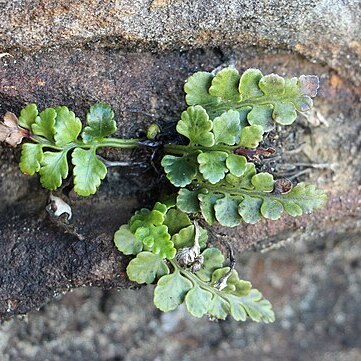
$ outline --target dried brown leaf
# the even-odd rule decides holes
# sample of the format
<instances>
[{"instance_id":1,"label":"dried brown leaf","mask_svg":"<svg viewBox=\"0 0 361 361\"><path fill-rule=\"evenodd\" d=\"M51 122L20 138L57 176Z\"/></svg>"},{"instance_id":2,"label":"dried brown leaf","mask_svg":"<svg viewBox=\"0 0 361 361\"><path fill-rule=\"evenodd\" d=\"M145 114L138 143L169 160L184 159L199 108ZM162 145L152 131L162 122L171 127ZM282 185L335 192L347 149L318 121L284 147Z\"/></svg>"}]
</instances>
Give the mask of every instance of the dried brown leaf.
<instances>
[{"instance_id":1,"label":"dried brown leaf","mask_svg":"<svg viewBox=\"0 0 361 361\"><path fill-rule=\"evenodd\" d=\"M270 147L266 148L259 147L255 149L251 149L242 147L238 147L238 148L234 150L234 153L238 155L242 155L246 157L249 161L258 161L260 160L260 156L266 157L270 157L271 156L276 152L275 149Z\"/></svg>"},{"instance_id":2,"label":"dried brown leaf","mask_svg":"<svg viewBox=\"0 0 361 361\"><path fill-rule=\"evenodd\" d=\"M288 193L292 190L293 186L293 185L292 181L286 178L276 179L274 186L274 190L273 193L280 194L284 194Z\"/></svg>"},{"instance_id":3,"label":"dried brown leaf","mask_svg":"<svg viewBox=\"0 0 361 361\"><path fill-rule=\"evenodd\" d=\"M21 143L23 138L29 136L29 131L18 126L18 120L15 114L11 113L12 112L7 112L4 116L4 121L0 123L0 141L4 141L10 145L14 147Z\"/></svg>"},{"instance_id":4,"label":"dried brown leaf","mask_svg":"<svg viewBox=\"0 0 361 361\"><path fill-rule=\"evenodd\" d=\"M299 79L300 89L302 94L307 95L311 97L315 97L317 95L317 91L319 87L319 79L317 76L311 75L301 75Z\"/></svg>"}]
</instances>

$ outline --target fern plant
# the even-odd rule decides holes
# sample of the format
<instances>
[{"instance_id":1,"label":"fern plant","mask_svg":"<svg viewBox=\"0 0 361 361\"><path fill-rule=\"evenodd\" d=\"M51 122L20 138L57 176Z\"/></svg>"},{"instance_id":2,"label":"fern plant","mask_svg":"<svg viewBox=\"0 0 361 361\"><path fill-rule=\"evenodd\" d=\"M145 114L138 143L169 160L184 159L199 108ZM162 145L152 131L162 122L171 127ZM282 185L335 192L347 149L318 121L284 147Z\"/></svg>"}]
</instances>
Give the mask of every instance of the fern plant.
<instances>
[{"instance_id":1,"label":"fern plant","mask_svg":"<svg viewBox=\"0 0 361 361\"><path fill-rule=\"evenodd\" d=\"M193 217L182 211L177 207L175 201L170 200L166 203L157 202L152 210L142 209L133 216L127 225L123 225L115 234L115 246L126 255L135 255L127 267L127 273L130 280L142 284L151 284L157 279L157 285L154 291L154 304L162 311L171 311L184 302L189 312L196 317L201 317L206 314L217 319L225 319L229 314L239 321L245 321L247 316L256 321L272 322L275 318L270 303L262 297L261 293L252 287L250 282L240 280L237 272L233 269L224 265L225 259L220 250L214 247L207 247L208 232L205 228L201 227Z\"/></svg>"},{"instance_id":2,"label":"fern plant","mask_svg":"<svg viewBox=\"0 0 361 361\"><path fill-rule=\"evenodd\" d=\"M226 227L235 227L243 222L254 224L263 218L278 220L284 212L293 217L322 208L327 196L314 186L301 183L294 186L288 179L275 180L272 174L265 172L258 173L250 155L266 150L258 147L266 133L274 128L275 124L290 125L297 119L297 113L309 110L318 88L318 77L312 76L286 79L274 74L263 76L258 69L247 69L241 76L235 68L225 68L217 73L197 72L187 80L185 86L187 108L182 114L175 130L185 138L185 144L162 144L164 154L161 163L168 179L179 190L165 201L156 203L152 209L144 208L136 212L126 225L121 226L114 236L115 245L123 254L134 256L127 268L129 279L142 285L156 283L153 302L161 311L171 311L184 302L190 314L200 317L206 314L215 319L224 319L229 315L241 322L248 317L255 321L273 322L274 316L271 305L249 282L240 279L232 259L228 267L220 249L208 245L209 226L216 223ZM146 143L141 139L121 139L108 137L117 130L111 106L99 103L90 108L84 129L81 121L67 107L49 108L39 113L35 104L30 104L22 110L19 118L8 112L0 126L0 139L14 146L26 138L32 141L22 145L20 169L31 176L39 172L41 185L51 190L58 188L69 174L68 156L71 152L74 180L74 191L81 196L93 195L108 169L96 153L100 147L133 148ZM149 138L154 138L160 128L152 124L147 133Z\"/></svg>"},{"instance_id":3,"label":"fern plant","mask_svg":"<svg viewBox=\"0 0 361 361\"><path fill-rule=\"evenodd\" d=\"M117 130L114 118L114 113L109 105L98 103L90 108L86 118L85 128L78 117L66 107L48 108L39 113L36 104L28 104L21 112L18 121L19 126L29 131L28 138L34 142L23 144L20 162L20 168L23 173L31 175L39 173L42 186L50 190L54 190L61 186L64 179L68 177L69 172L68 155L71 154L71 161L73 165L74 185L75 192L81 196L88 196L95 193L97 188L105 177L107 173L107 169L103 162L97 157L96 152L99 148L106 147L135 148L140 140L107 138Z\"/></svg>"}]
</instances>

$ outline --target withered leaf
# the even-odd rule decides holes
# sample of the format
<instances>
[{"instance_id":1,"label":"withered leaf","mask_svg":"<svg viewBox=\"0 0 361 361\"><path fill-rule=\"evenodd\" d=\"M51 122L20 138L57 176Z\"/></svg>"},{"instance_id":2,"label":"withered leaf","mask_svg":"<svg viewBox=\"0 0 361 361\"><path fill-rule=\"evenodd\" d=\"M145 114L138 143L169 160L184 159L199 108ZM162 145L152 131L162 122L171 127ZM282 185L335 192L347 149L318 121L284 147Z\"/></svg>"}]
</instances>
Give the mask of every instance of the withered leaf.
<instances>
[{"instance_id":1,"label":"withered leaf","mask_svg":"<svg viewBox=\"0 0 361 361\"><path fill-rule=\"evenodd\" d=\"M301 75L299 79L299 83L301 92L305 95L307 95L311 97L315 97L317 95L317 91L319 87L319 79L317 76L311 75Z\"/></svg>"},{"instance_id":2,"label":"withered leaf","mask_svg":"<svg viewBox=\"0 0 361 361\"><path fill-rule=\"evenodd\" d=\"M276 179L274 186L274 190L273 193L280 194L284 194L288 193L292 190L293 186L293 185L292 181L286 178Z\"/></svg>"},{"instance_id":3,"label":"withered leaf","mask_svg":"<svg viewBox=\"0 0 361 361\"><path fill-rule=\"evenodd\" d=\"M242 155L246 157L249 161L258 161L260 160L260 156L266 157L270 157L271 156L276 152L275 149L270 147L266 148L259 147L255 149L250 149L242 147L238 147L238 148L234 150L234 153L238 155Z\"/></svg>"},{"instance_id":4,"label":"withered leaf","mask_svg":"<svg viewBox=\"0 0 361 361\"><path fill-rule=\"evenodd\" d=\"M22 128L18 126L18 120L15 114L10 112L6 112L4 116L4 121L0 123L0 141L4 141L10 145L14 147L21 143L24 137L28 137L29 133L28 130Z\"/></svg>"}]
</instances>

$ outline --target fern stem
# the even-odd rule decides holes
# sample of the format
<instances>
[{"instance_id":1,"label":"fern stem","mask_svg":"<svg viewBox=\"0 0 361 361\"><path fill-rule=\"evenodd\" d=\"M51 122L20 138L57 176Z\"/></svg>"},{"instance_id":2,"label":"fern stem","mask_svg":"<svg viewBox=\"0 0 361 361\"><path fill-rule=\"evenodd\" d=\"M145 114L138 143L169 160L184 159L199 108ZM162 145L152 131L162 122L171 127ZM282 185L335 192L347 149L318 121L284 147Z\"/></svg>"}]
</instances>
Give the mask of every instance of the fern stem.
<instances>
[{"instance_id":1,"label":"fern stem","mask_svg":"<svg viewBox=\"0 0 361 361\"><path fill-rule=\"evenodd\" d=\"M180 267L176 262L172 260L167 260L171 263L175 270L178 270L182 275L193 283L193 285L197 285L201 288L212 293L215 293L228 303L228 300L225 294L220 290L201 280L196 276L190 272Z\"/></svg>"},{"instance_id":2,"label":"fern stem","mask_svg":"<svg viewBox=\"0 0 361 361\"><path fill-rule=\"evenodd\" d=\"M128 149L132 149L137 147L141 144L139 139L133 139L111 138L105 138L88 143L84 143L80 141L70 143L65 146L61 147L46 139L40 136L32 135L29 139L36 143L41 144L45 147L48 148L61 151L67 149L65 150L70 150L76 148L81 148L86 149L90 148L95 147L95 149L102 147L110 147Z\"/></svg>"},{"instance_id":3,"label":"fern stem","mask_svg":"<svg viewBox=\"0 0 361 361\"><path fill-rule=\"evenodd\" d=\"M56 150L63 150L63 148L55 145L55 144L51 142L45 138L39 136L33 135L32 135L27 139L29 139L34 142L38 144L42 144L45 147L50 148Z\"/></svg>"},{"instance_id":4,"label":"fern stem","mask_svg":"<svg viewBox=\"0 0 361 361\"><path fill-rule=\"evenodd\" d=\"M127 149L135 148L139 146L140 144L140 139L133 139L113 138L104 138L100 140L98 140L94 143L93 144L97 147L95 148L104 147L111 147Z\"/></svg>"},{"instance_id":5,"label":"fern stem","mask_svg":"<svg viewBox=\"0 0 361 361\"><path fill-rule=\"evenodd\" d=\"M256 98L248 99L238 102L234 102L222 103L218 105L213 105L209 106L209 110L206 104L205 106L208 110L208 114L211 116L216 116L221 113L230 109L239 110L245 107L251 107L251 108L255 105L267 105L272 104L277 101L292 102L294 99L287 94L272 96L263 96Z\"/></svg>"},{"instance_id":6,"label":"fern stem","mask_svg":"<svg viewBox=\"0 0 361 361\"><path fill-rule=\"evenodd\" d=\"M206 147L193 145L183 145L171 144L167 144L163 146L166 154L182 155L192 153L198 150L205 151L217 151L234 152L232 151L240 147L239 146L239 145L232 146L222 145L218 145L210 147Z\"/></svg>"},{"instance_id":7,"label":"fern stem","mask_svg":"<svg viewBox=\"0 0 361 361\"><path fill-rule=\"evenodd\" d=\"M267 192L267 193L259 191L245 189L243 188L238 188L238 189L231 187L223 187L222 186L221 191L219 186L212 186L211 184L207 184L206 188L213 191L217 193L221 193L225 195L228 194L231 196L239 196L248 195L254 197L258 197L262 198L266 197L270 195L277 198L281 198L281 196L273 193L271 192Z\"/></svg>"}]
</instances>

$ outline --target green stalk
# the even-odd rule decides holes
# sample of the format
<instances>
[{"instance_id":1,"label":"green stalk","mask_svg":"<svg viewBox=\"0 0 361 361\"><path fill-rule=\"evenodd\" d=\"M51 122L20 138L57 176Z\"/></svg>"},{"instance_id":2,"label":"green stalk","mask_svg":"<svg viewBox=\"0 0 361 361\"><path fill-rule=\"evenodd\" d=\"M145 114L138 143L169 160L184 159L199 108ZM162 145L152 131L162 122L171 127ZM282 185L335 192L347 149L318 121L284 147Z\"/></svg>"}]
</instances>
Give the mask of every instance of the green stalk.
<instances>
[{"instance_id":1,"label":"green stalk","mask_svg":"<svg viewBox=\"0 0 361 361\"><path fill-rule=\"evenodd\" d=\"M186 278L191 281L193 285L197 285L205 290L210 292L211 293L215 293L224 300L228 302L227 296L221 291L216 288L211 286L205 282L201 280L189 271L185 270L178 265L174 260L168 260L176 270L177 270Z\"/></svg>"},{"instance_id":2,"label":"green stalk","mask_svg":"<svg viewBox=\"0 0 361 361\"><path fill-rule=\"evenodd\" d=\"M38 144L42 144L45 148L46 147L56 150L63 150L63 148L55 145L55 144L44 138L40 136L34 135L32 135L27 138L34 142Z\"/></svg>"},{"instance_id":3,"label":"green stalk","mask_svg":"<svg viewBox=\"0 0 361 361\"><path fill-rule=\"evenodd\" d=\"M80 141L70 143L65 146L61 147L56 145L48 140L40 136L32 135L29 139L36 143L41 144L45 147L52 149L61 151L64 150L70 150L79 147L79 148L88 149L94 147L96 149L102 147L110 147L126 149L130 149L138 147L140 144L140 139L133 139L111 138L105 138L88 143L84 143Z\"/></svg>"},{"instance_id":4,"label":"green stalk","mask_svg":"<svg viewBox=\"0 0 361 361\"><path fill-rule=\"evenodd\" d=\"M272 104L278 101L287 102L293 102L293 98L287 94L283 94L285 95L280 95L274 98L269 96L262 96L258 98L249 99L235 103L236 102L229 102L226 104L212 105L208 111L207 111L209 115L217 115L217 113L221 113L230 109L239 110L245 107L252 107L255 105L265 105ZM207 108L207 105L204 106Z\"/></svg>"},{"instance_id":5,"label":"green stalk","mask_svg":"<svg viewBox=\"0 0 361 361\"><path fill-rule=\"evenodd\" d=\"M232 152L236 149L239 148L239 145L232 146L222 145L218 145L210 147L209 147L190 145L165 144L167 145L164 145L164 149L166 154L181 155L192 153L198 150L203 151L217 151Z\"/></svg>"},{"instance_id":6,"label":"green stalk","mask_svg":"<svg viewBox=\"0 0 361 361\"><path fill-rule=\"evenodd\" d=\"M96 147L96 148L103 147L112 147L117 148L130 149L138 147L140 144L140 139L132 139L112 138L104 138L102 139L97 141L93 143Z\"/></svg>"},{"instance_id":7,"label":"green stalk","mask_svg":"<svg viewBox=\"0 0 361 361\"><path fill-rule=\"evenodd\" d=\"M229 187L222 186L221 191L219 186L206 183L208 184L204 186L204 187L214 192L226 194L230 194L232 196L239 196L248 195L254 197L264 198L268 196L271 196L275 198L283 198L281 193L281 195L280 195L270 192L264 192L252 190L248 190L243 188L239 188Z\"/></svg>"}]
</instances>

